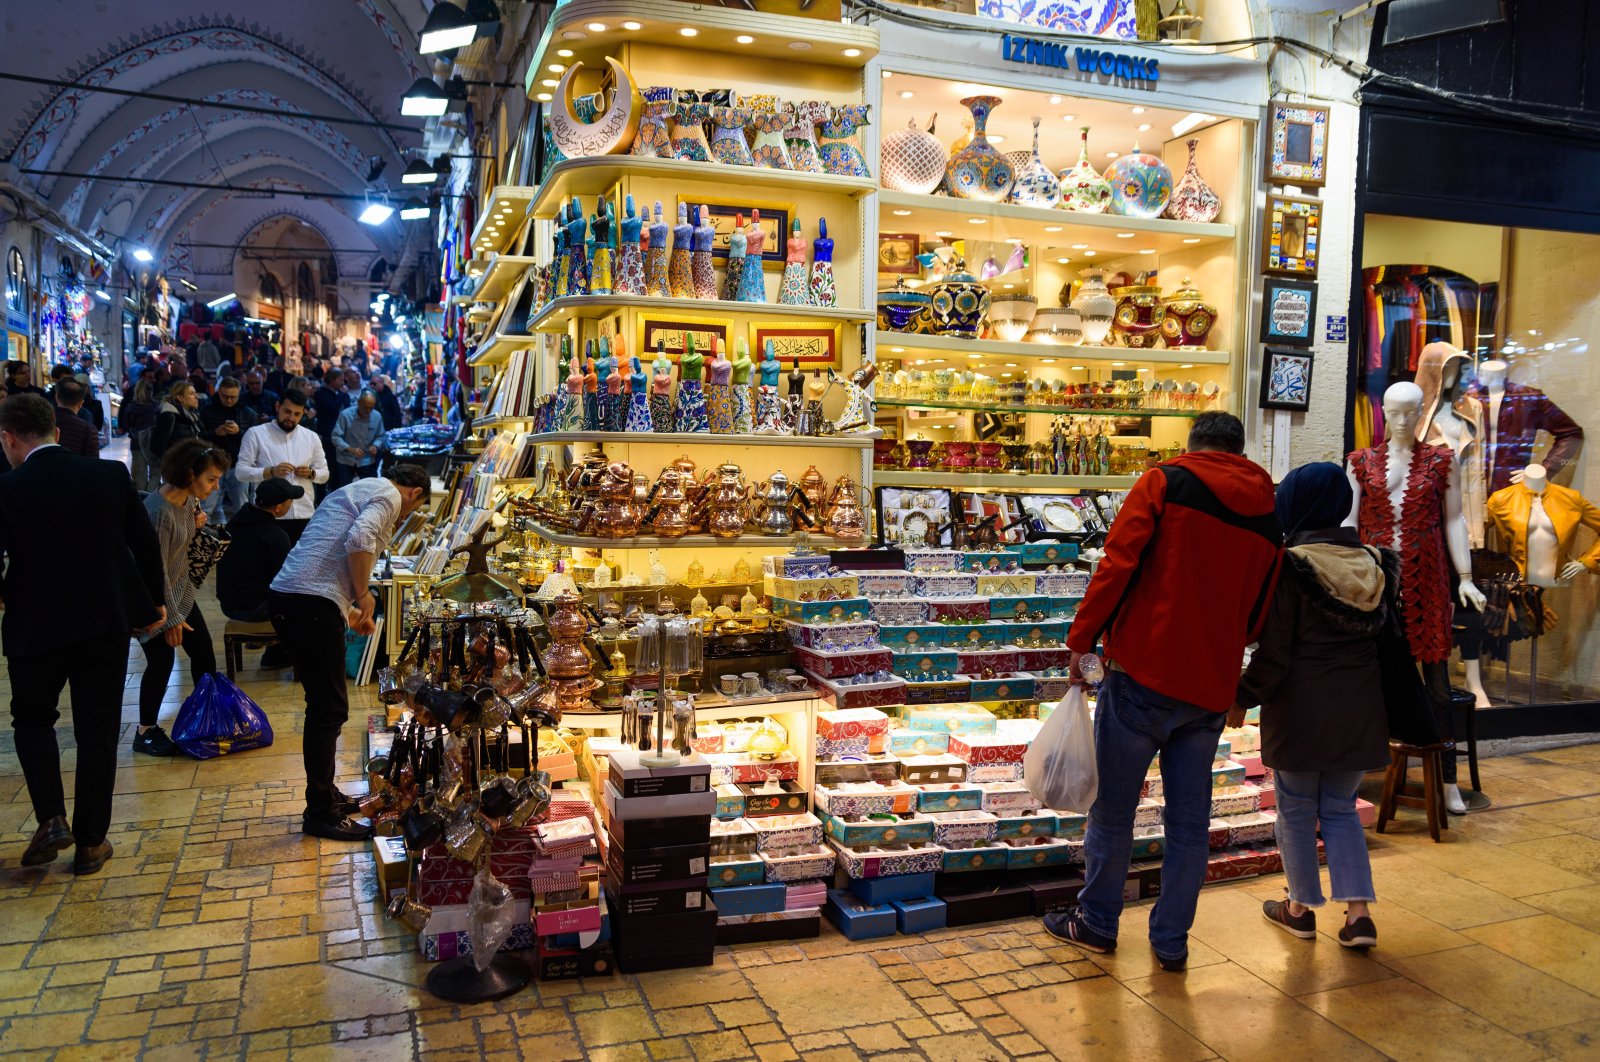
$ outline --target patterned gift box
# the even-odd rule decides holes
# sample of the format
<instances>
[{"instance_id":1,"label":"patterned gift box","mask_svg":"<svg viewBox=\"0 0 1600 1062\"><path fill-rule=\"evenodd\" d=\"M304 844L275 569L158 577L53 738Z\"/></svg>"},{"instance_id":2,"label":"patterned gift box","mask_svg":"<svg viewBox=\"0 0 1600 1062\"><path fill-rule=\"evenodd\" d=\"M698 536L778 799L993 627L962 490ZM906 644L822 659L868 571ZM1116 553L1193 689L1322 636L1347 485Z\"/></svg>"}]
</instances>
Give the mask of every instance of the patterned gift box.
<instances>
[{"instance_id":1,"label":"patterned gift box","mask_svg":"<svg viewBox=\"0 0 1600 1062\"><path fill-rule=\"evenodd\" d=\"M959 662L959 654L948 650L925 647L917 650L892 653L892 670L896 675L909 681L929 681L937 672L947 672L954 674Z\"/></svg>"},{"instance_id":2,"label":"patterned gift box","mask_svg":"<svg viewBox=\"0 0 1600 1062\"><path fill-rule=\"evenodd\" d=\"M942 646L948 629L944 626L931 624L917 624L913 625L893 625L880 627L879 638L884 646L897 651L908 651L921 648L938 648Z\"/></svg>"},{"instance_id":3,"label":"patterned gift box","mask_svg":"<svg viewBox=\"0 0 1600 1062\"><path fill-rule=\"evenodd\" d=\"M860 594L870 598L908 596L914 593L915 577L912 573L905 571L876 570L856 573Z\"/></svg>"},{"instance_id":4,"label":"patterned gift box","mask_svg":"<svg viewBox=\"0 0 1600 1062\"><path fill-rule=\"evenodd\" d=\"M454 859L450 857L444 845L440 844L424 849L419 859L415 862L412 874L413 880L421 882L460 880L471 881L477 869L473 863Z\"/></svg>"},{"instance_id":5,"label":"patterned gift box","mask_svg":"<svg viewBox=\"0 0 1600 1062\"><path fill-rule=\"evenodd\" d=\"M882 625L910 625L925 624L930 621L930 607L927 601L914 599L876 600L872 605L871 618Z\"/></svg>"},{"instance_id":6,"label":"patterned gift box","mask_svg":"<svg viewBox=\"0 0 1600 1062\"><path fill-rule=\"evenodd\" d=\"M1054 542L1036 542L1021 545L1019 550L1021 561L1024 565L1044 567L1053 564L1062 564L1074 562L1080 557L1080 548L1076 543Z\"/></svg>"},{"instance_id":7,"label":"patterned gift box","mask_svg":"<svg viewBox=\"0 0 1600 1062\"><path fill-rule=\"evenodd\" d=\"M1025 839L1035 837L1052 837L1056 835L1058 826L1057 816L1053 812L1044 811L1028 814L999 816L997 820L996 838L1004 840Z\"/></svg>"},{"instance_id":8,"label":"patterned gift box","mask_svg":"<svg viewBox=\"0 0 1600 1062\"><path fill-rule=\"evenodd\" d=\"M908 706L901 717L911 731L931 731L965 735L992 734L996 732L997 722L993 713L980 705L968 703L931 706Z\"/></svg>"},{"instance_id":9,"label":"patterned gift box","mask_svg":"<svg viewBox=\"0 0 1600 1062\"><path fill-rule=\"evenodd\" d=\"M1072 571L1068 572L1038 572L1035 577L1035 592L1059 598L1081 599L1086 593L1091 577L1089 572Z\"/></svg>"},{"instance_id":10,"label":"patterned gift box","mask_svg":"<svg viewBox=\"0 0 1600 1062\"><path fill-rule=\"evenodd\" d=\"M825 601L797 601L773 596L770 600L772 613L780 618L803 624L811 624L837 622L857 622L868 618L870 605L867 599L858 597Z\"/></svg>"},{"instance_id":11,"label":"patterned gift box","mask_svg":"<svg viewBox=\"0 0 1600 1062\"><path fill-rule=\"evenodd\" d=\"M834 866L834 857L831 849L821 844L819 839L818 843L759 853L766 870L766 881L771 882L795 882L830 875Z\"/></svg>"},{"instance_id":12,"label":"patterned gift box","mask_svg":"<svg viewBox=\"0 0 1600 1062\"><path fill-rule=\"evenodd\" d=\"M836 787L819 786L816 790L816 804L820 812L839 817L861 817L874 814L888 814L893 810L894 798L889 788L878 783L846 783Z\"/></svg>"},{"instance_id":13,"label":"patterned gift box","mask_svg":"<svg viewBox=\"0 0 1600 1062\"><path fill-rule=\"evenodd\" d=\"M1087 823L1087 814L1069 811L1053 810L1046 812L1056 816L1057 822L1056 836L1068 839L1080 839L1085 836Z\"/></svg>"},{"instance_id":14,"label":"patterned gift box","mask_svg":"<svg viewBox=\"0 0 1600 1062\"><path fill-rule=\"evenodd\" d=\"M907 756L899 759L897 766L899 781L914 786L965 782L969 768L966 763L947 755Z\"/></svg>"},{"instance_id":15,"label":"patterned gift box","mask_svg":"<svg viewBox=\"0 0 1600 1062\"><path fill-rule=\"evenodd\" d=\"M976 783L1018 782L1022 780L1024 775L1023 763L1011 763L983 764L970 766L967 780Z\"/></svg>"},{"instance_id":16,"label":"patterned gift box","mask_svg":"<svg viewBox=\"0 0 1600 1062\"><path fill-rule=\"evenodd\" d=\"M821 842L823 834L822 822L813 814L808 812L800 815L763 817L749 820L750 825L756 834L758 851L765 852L780 849L815 845Z\"/></svg>"},{"instance_id":17,"label":"patterned gift box","mask_svg":"<svg viewBox=\"0 0 1600 1062\"><path fill-rule=\"evenodd\" d=\"M998 649L981 651L964 651L958 654L957 670L962 676L981 676L986 672L991 675L1011 674L1022 670L1022 652L1016 649Z\"/></svg>"},{"instance_id":18,"label":"patterned gift box","mask_svg":"<svg viewBox=\"0 0 1600 1062\"><path fill-rule=\"evenodd\" d=\"M971 698L976 701L1034 700L1035 683L1032 676L1025 672L1016 672L991 678L972 677L971 681Z\"/></svg>"},{"instance_id":19,"label":"patterned gift box","mask_svg":"<svg viewBox=\"0 0 1600 1062\"><path fill-rule=\"evenodd\" d=\"M767 575L762 579L766 596L793 601L810 601L858 598L861 594L856 575L851 575L798 578L776 575Z\"/></svg>"},{"instance_id":20,"label":"patterned gift box","mask_svg":"<svg viewBox=\"0 0 1600 1062\"><path fill-rule=\"evenodd\" d=\"M437 933L429 933L426 928L418 937L419 954L426 962L442 961L471 954L471 941L469 931L465 930ZM535 941L534 927L528 923L519 923L513 927L505 942L501 946L501 951L519 951L533 948Z\"/></svg>"},{"instance_id":21,"label":"patterned gift box","mask_svg":"<svg viewBox=\"0 0 1600 1062\"><path fill-rule=\"evenodd\" d=\"M934 812L928 816L932 823L932 840L948 849L953 845L969 845L980 842L991 842L997 837L998 820L994 815L981 811Z\"/></svg>"},{"instance_id":22,"label":"patterned gift box","mask_svg":"<svg viewBox=\"0 0 1600 1062\"><path fill-rule=\"evenodd\" d=\"M992 734L958 734L951 735L948 753L972 765L1021 763L1029 744L1010 735Z\"/></svg>"},{"instance_id":23,"label":"patterned gift box","mask_svg":"<svg viewBox=\"0 0 1600 1062\"><path fill-rule=\"evenodd\" d=\"M1015 562L1019 562L1019 555L1008 550L1000 552L982 551L970 551L963 554L960 559L960 570L972 572L991 572L998 571Z\"/></svg>"},{"instance_id":24,"label":"patterned gift box","mask_svg":"<svg viewBox=\"0 0 1600 1062\"><path fill-rule=\"evenodd\" d=\"M1066 697L1071 688L1071 679L1066 676L1053 677L1035 674L1035 697L1041 701L1059 702L1062 698ZM1041 711L1040 720L1048 719L1048 713Z\"/></svg>"},{"instance_id":25,"label":"patterned gift box","mask_svg":"<svg viewBox=\"0 0 1600 1062\"><path fill-rule=\"evenodd\" d=\"M1275 812L1259 812L1225 817L1221 820L1227 823L1229 831L1228 846L1273 840L1276 817Z\"/></svg>"},{"instance_id":26,"label":"patterned gift box","mask_svg":"<svg viewBox=\"0 0 1600 1062\"><path fill-rule=\"evenodd\" d=\"M980 576L972 574L952 571L921 574L914 577L913 590L915 595L931 599L967 598L978 594Z\"/></svg>"},{"instance_id":27,"label":"patterned gift box","mask_svg":"<svg viewBox=\"0 0 1600 1062\"><path fill-rule=\"evenodd\" d=\"M1212 772L1212 785L1214 789L1237 786L1244 782L1246 769L1244 765L1231 760L1214 765Z\"/></svg>"},{"instance_id":28,"label":"patterned gift box","mask_svg":"<svg viewBox=\"0 0 1600 1062\"><path fill-rule=\"evenodd\" d=\"M1260 730L1259 726L1247 724L1227 731L1231 751L1243 756L1259 755L1260 749Z\"/></svg>"},{"instance_id":29,"label":"patterned gift box","mask_svg":"<svg viewBox=\"0 0 1600 1062\"><path fill-rule=\"evenodd\" d=\"M836 787L848 783L858 784L879 783L886 785L898 785L902 760L893 757L883 756L843 761L818 761L814 767L815 784L819 786Z\"/></svg>"},{"instance_id":30,"label":"patterned gift box","mask_svg":"<svg viewBox=\"0 0 1600 1062\"><path fill-rule=\"evenodd\" d=\"M958 873L1005 869L1011 848L996 842L984 843L946 849L942 862L942 870L946 873Z\"/></svg>"},{"instance_id":31,"label":"patterned gift box","mask_svg":"<svg viewBox=\"0 0 1600 1062\"><path fill-rule=\"evenodd\" d=\"M724 783L716 787L717 799L714 815L717 819L727 820L737 819L743 816L744 810L744 793L732 783Z\"/></svg>"},{"instance_id":32,"label":"patterned gift box","mask_svg":"<svg viewBox=\"0 0 1600 1062\"><path fill-rule=\"evenodd\" d=\"M924 813L939 812L983 810L983 790L976 786L959 783L922 786L918 801L918 809Z\"/></svg>"},{"instance_id":33,"label":"patterned gift box","mask_svg":"<svg viewBox=\"0 0 1600 1062\"><path fill-rule=\"evenodd\" d=\"M825 576L831 566L831 561L828 555L823 553L800 555L769 555L762 558L763 575L783 576L797 578L808 578Z\"/></svg>"},{"instance_id":34,"label":"patterned gift box","mask_svg":"<svg viewBox=\"0 0 1600 1062\"><path fill-rule=\"evenodd\" d=\"M889 717L882 711L872 708L824 710L817 714L817 730L820 735L832 740L854 737L869 737L886 733L889 728Z\"/></svg>"},{"instance_id":35,"label":"patterned gift box","mask_svg":"<svg viewBox=\"0 0 1600 1062\"><path fill-rule=\"evenodd\" d=\"M1020 659L1018 670L1026 671L1037 674L1052 668L1066 669L1070 663L1070 650L1064 647L1056 648L1036 648L1027 647L1018 649Z\"/></svg>"},{"instance_id":36,"label":"patterned gift box","mask_svg":"<svg viewBox=\"0 0 1600 1062\"><path fill-rule=\"evenodd\" d=\"M1231 758L1232 746L1230 741L1225 737L1219 740L1217 751L1214 758L1218 762L1227 760Z\"/></svg>"},{"instance_id":37,"label":"patterned gift box","mask_svg":"<svg viewBox=\"0 0 1600 1062\"><path fill-rule=\"evenodd\" d=\"M1043 594L996 596L990 599L990 617L1016 622L1028 622L1034 612L1046 612L1050 606L1051 599Z\"/></svg>"},{"instance_id":38,"label":"patterned gift box","mask_svg":"<svg viewBox=\"0 0 1600 1062\"><path fill-rule=\"evenodd\" d=\"M915 813L889 818L842 819L828 814L824 819L825 836L850 848L926 842L934 839L934 822L930 817Z\"/></svg>"},{"instance_id":39,"label":"patterned gift box","mask_svg":"<svg viewBox=\"0 0 1600 1062\"><path fill-rule=\"evenodd\" d=\"M1082 848L1070 841L1046 837L1012 840L1008 846L1007 869L1014 870L1066 865L1076 862L1081 854Z\"/></svg>"},{"instance_id":40,"label":"patterned gift box","mask_svg":"<svg viewBox=\"0 0 1600 1062\"><path fill-rule=\"evenodd\" d=\"M1134 818L1134 825L1138 827L1159 825L1163 822L1164 802L1159 800L1144 797L1136 808Z\"/></svg>"},{"instance_id":41,"label":"patterned gift box","mask_svg":"<svg viewBox=\"0 0 1600 1062\"><path fill-rule=\"evenodd\" d=\"M794 647L793 652L800 668L815 676L833 678L866 674L883 670L893 670L893 654L885 648L833 651L814 650L803 647Z\"/></svg>"},{"instance_id":42,"label":"patterned gift box","mask_svg":"<svg viewBox=\"0 0 1600 1062\"><path fill-rule=\"evenodd\" d=\"M711 784L718 786L735 783L754 784L773 779L781 781L797 781L800 763L793 753L786 751L775 759L762 761L751 760L745 753L722 753L705 757L711 764Z\"/></svg>"},{"instance_id":43,"label":"patterned gift box","mask_svg":"<svg viewBox=\"0 0 1600 1062\"><path fill-rule=\"evenodd\" d=\"M804 624L786 621L784 625L792 645L818 649L849 645L868 646L878 642L879 628L877 621L863 620L854 622L831 624Z\"/></svg>"},{"instance_id":44,"label":"patterned gift box","mask_svg":"<svg viewBox=\"0 0 1600 1062\"><path fill-rule=\"evenodd\" d=\"M990 599L971 596L970 598L950 598L925 601L927 618L941 623L978 621L985 622L990 619Z\"/></svg>"},{"instance_id":45,"label":"patterned gift box","mask_svg":"<svg viewBox=\"0 0 1600 1062\"><path fill-rule=\"evenodd\" d=\"M979 786L981 793L982 809L994 814L1029 812L1039 809L1039 801L1023 784L1016 782L1000 782L998 783L984 783Z\"/></svg>"},{"instance_id":46,"label":"patterned gift box","mask_svg":"<svg viewBox=\"0 0 1600 1062\"><path fill-rule=\"evenodd\" d=\"M907 691L905 682L897 678L886 682L876 683L841 685L827 679L818 679L823 697L836 709L897 706L905 703Z\"/></svg>"},{"instance_id":47,"label":"patterned gift box","mask_svg":"<svg viewBox=\"0 0 1600 1062\"><path fill-rule=\"evenodd\" d=\"M1040 622L1012 623L1010 635L1013 644L1019 648L1061 648L1064 644L1071 624L1065 620L1047 620ZM1052 645L1045 644L1052 641L1056 644Z\"/></svg>"},{"instance_id":48,"label":"patterned gift box","mask_svg":"<svg viewBox=\"0 0 1600 1062\"><path fill-rule=\"evenodd\" d=\"M907 705L918 704L944 704L970 700L971 682L964 680L925 682L910 681L906 682L906 701Z\"/></svg>"},{"instance_id":49,"label":"patterned gift box","mask_svg":"<svg viewBox=\"0 0 1600 1062\"><path fill-rule=\"evenodd\" d=\"M1135 828L1133 837L1132 860L1139 861L1159 859L1165 850L1164 828L1157 826Z\"/></svg>"},{"instance_id":50,"label":"patterned gift box","mask_svg":"<svg viewBox=\"0 0 1600 1062\"><path fill-rule=\"evenodd\" d=\"M918 874L932 874L942 869L943 849L931 843L893 850L873 848L851 849L830 841L830 846L835 851L837 865L849 878L874 878Z\"/></svg>"},{"instance_id":51,"label":"patterned gift box","mask_svg":"<svg viewBox=\"0 0 1600 1062\"><path fill-rule=\"evenodd\" d=\"M1262 810L1261 799L1261 790L1256 786L1246 783L1236 786L1221 787L1213 790L1211 813L1214 818L1247 814Z\"/></svg>"},{"instance_id":52,"label":"patterned gift box","mask_svg":"<svg viewBox=\"0 0 1600 1062\"><path fill-rule=\"evenodd\" d=\"M1032 595L1036 593L1036 582L1033 573L1008 573L980 574L977 577L977 593L983 595L1008 598Z\"/></svg>"},{"instance_id":53,"label":"patterned gift box","mask_svg":"<svg viewBox=\"0 0 1600 1062\"><path fill-rule=\"evenodd\" d=\"M1208 848L1214 851L1228 847L1230 826L1227 821L1215 817L1210 820L1208 831Z\"/></svg>"},{"instance_id":54,"label":"patterned gift box","mask_svg":"<svg viewBox=\"0 0 1600 1062\"><path fill-rule=\"evenodd\" d=\"M959 566L961 552L954 550L932 549L905 550L905 563L908 571L922 573L955 571Z\"/></svg>"},{"instance_id":55,"label":"patterned gift box","mask_svg":"<svg viewBox=\"0 0 1600 1062\"><path fill-rule=\"evenodd\" d=\"M854 737L831 739L819 735L815 740L817 760L833 760L865 756L869 753L872 738L865 735Z\"/></svg>"},{"instance_id":56,"label":"patterned gift box","mask_svg":"<svg viewBox=\"0 0 1600 1062\"><path fill-rule=\"evenodd\" d=\"M918 731L900 729L889 732L887 751L896 756L942 754L948 751L949 734L940 732Z\"/></svg>"},{"instance_id":57,"label":"patterned gift box","mask_svg":"<svg viewBox=\"0 0 1600 1062\"><path fill-rule=\"evenodd\" d=\"M1013 640L1014 625L1002 622L988 621L980 623L969 623L939 625L943 633L941 642L944 647L966 653L984 652L986 646L990 647L989 651L1014 649Z\"/></svg>"}]
</instances>

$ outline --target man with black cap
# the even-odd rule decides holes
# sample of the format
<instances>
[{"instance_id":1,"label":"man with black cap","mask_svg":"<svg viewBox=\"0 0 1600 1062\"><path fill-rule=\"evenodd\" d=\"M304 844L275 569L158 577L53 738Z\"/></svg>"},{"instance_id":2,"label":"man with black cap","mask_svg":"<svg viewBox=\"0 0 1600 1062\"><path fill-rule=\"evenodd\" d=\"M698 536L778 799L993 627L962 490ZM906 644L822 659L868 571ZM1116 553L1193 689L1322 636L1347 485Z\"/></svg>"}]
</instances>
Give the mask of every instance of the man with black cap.
<instances>
[{"instance_id":1,"label":"man with black cap","mask_svg":"<svg viewBox=\"0 0 1600 1062\"><path fill-rule=\"evenodd\" d=\"M223 614L231 619L244 622L265 622L271 620L267 604L270 583L277 575L292 546L292 540L280 521L294 501L304 496L306 489L285 478L267 479L257 487L254 502L246 505L226 525L231 541L228 549L216 564L216 592ZM287 654L277 654L274 647L263 656L263 667L288 666Z\"/></svg>"}]
</instances>

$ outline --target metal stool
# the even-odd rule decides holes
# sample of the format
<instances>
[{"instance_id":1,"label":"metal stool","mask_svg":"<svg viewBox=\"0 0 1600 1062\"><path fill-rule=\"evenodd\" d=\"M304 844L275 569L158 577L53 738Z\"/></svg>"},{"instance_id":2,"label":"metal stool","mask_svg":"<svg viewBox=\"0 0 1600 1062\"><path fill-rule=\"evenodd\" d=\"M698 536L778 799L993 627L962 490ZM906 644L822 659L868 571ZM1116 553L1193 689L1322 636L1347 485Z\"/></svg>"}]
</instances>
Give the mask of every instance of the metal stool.
<instances>
[{"instance_id":1,"label":"metal stool","mask_svg":"<svg viewBox=\"0 0 1600 1062\"><path fill-rule=\"evenodd\" d=\"M1444 802L1441 761L1443 755L1455 755L1454 742L1447 742L1420 746L1391 741L1389 745L1391 760L1386 772L1383 792L1376 820L1376 832L1383 833L1388 822L1394 815L1396 806L1421 807L1426 811L1429 833L1434 841L1441 841L1441 831L1449 828ZM1410 758L1418 758L1423 766L1422 790L1420 795L1410 791L1407 778Z\"/></svg>"}]
</instances>

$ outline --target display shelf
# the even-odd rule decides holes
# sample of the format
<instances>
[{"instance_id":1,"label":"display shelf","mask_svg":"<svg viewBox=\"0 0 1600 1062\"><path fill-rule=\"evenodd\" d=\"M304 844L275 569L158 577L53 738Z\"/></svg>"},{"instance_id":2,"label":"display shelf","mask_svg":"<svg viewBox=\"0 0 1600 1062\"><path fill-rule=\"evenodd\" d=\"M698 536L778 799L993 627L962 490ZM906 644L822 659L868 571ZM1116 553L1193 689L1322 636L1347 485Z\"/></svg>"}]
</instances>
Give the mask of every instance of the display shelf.
<instances>
[{"instance_id":1,"label":"display shelf","mask_svg":"<svg viewBox=\"0 0 1600 1062\"><path fill-rule=\"evenodd\" d=\"M1084 243L1100 257L1136 256L1145 249L1161 254L1200 244L1232 241L1236 235L1235 225L1220 223L1191 223L1160 218L1143 219L1111 214L1088 214L1051 209L882 190L878 196L882 230L915 232L926 236L950 230L952 239L1017 240L1032 246L1058 248ZM1093 267L1094 261L1073 256L1083 269ZM1119 238L1118 233L1133 233L1133 237Z\"/></svg>"},{"instance_id":2,"label":"display shelf","mask_svg":"<svg viewBox=\"0 0 1600 1062\"><path fill-rule=\"evenodd\" d=\"M472 233L470 245L476 255L501 255L508 249L528 215L530 205L539 191L535 186L499 185L494 187L485 200L480 216Z\"/></svg>"},{"instance_id":3,"label":"display shelf","mask_svg":"<svg viewBox=\"0 0 1600 1062\"><path fill-rule=\"evenodd\" d=\"M484 271L488 266L490 261L490 257L478 256L468 260L463 268L467 276L472 277L476 277L481 276Z\"/></svg>"},{"instance_id":4,"label":"display shelf","mask_svg":"<svg viewBox=\"0 0 1600 1062\"><path fill-rule=\"evenodd\" d=\"M873 442L872 437L860 435L818 436L791 436L766 434L658 433L579 431L575 432L555 432L530 435L530 441L537 445L576 443L596 443L692 445L727 445L869 449Z\"/></svg>"},{"instance_id":5,"label":"display shelf","mask_svg":"<svg viewBox=\"0 0 1600 1062\"><path fill-rule=\"evenodd\" d=\"M474 430L490 430L509 429L530 423L533 418L526 416L502 415L477 419L473 421Z\"/></svg>"},{"instance_id":6,"label":"display shelf","mask_svg":"<svg viewBox=\"0 0 1600 1062\"><path fill-rule=\"evenodd\" d=\"M878 330L875 335L879 358L913 351L1000 357L1053 358L1058 361L1126 362L1155 365L1228 365L1231 356L1228 352L1194 348L1148 349L1096 346L1071 346L1024 342L973 339Z\"/></svg>"},{"instance_id":7,"label":"display shelf","mask_svg":"<svg viewBox=\"0 0 1600 1062\"><path fill-rule=\"evenodd\" d=\"M513 350L536 345L539 337L531 335L511 334L503 335L496 333L468 357L469 366L481 366L498 365L506 361Z\"/></svg>"},{"instance_id":8,"label":"display shelf","mask_svg":"<svg viewBox=\"0 0 1600 1062\"><path fill-rule=\"evenodd\" d=\"M934 400L914 398L879 398L874 400L879 407L943 409L967 412L1018 413L1091 416L1139 416L1195 418L1212 409L1115 408L1082 408L1063 405L1028 405L1001 403L964 402L951 400Z\"/></svg>"},{"instance_id":9,"label":"display shelf","mask_svg":"<svg viewBox=\"0 0 1600 1062\"><path fill-rule=\"evenodd\" d=\"M473 302L498 303L508 295L512 287L529 269L537 267L537 259L532 256L498 254L490 259L487 269L472 295Z\"/></svg>"},{"instance_id":10,"label":"display shelf","mask_svg":"<svg viewBox=\"0 0 1600 1062\"><path fill-rule=\"evenodd\" d=\"M875 179L796 171L625 155L605 155L567 159L552 168L531 207L532 215L539 218L554 217L558 207L576 196L597 196L608 192L623 178L636 177L666 179L687 184L718 186L717 192L725 192L729 185L811 191L859 197L879 189ZM647 205L641 202L636 204L642 212Z\"/></svg>"},{"instance_id":11,"label":"display shelf","mask_svg":"<svg viewBox=\"0 0 1600 1062\"><path fill-rule=\"evenodd\" d=\"M448 301L451 305L460 306L469 306L478 301L478 296L474 294L468 294L464 295L455 295L450 297Z\"/></svg>"},{"instance_id":12,"label":"display shelf","mask_svg":"<svg viewBox=\"0 0 1600 1062\"><path fill-rule=\"evenodd\" d=\"M1129 475L1052 475L996 472L970 473L924 470L902 470L874 469L873 486L918 487L942 487L958 489L1000 489L1042 491L1070 489L1127 489L1133 486L1138 477Z\"/></svg>"},{"instance_id":13,"label":"display shelf","mask_svg":"<svg viewBox=\"0 0 1600 1062\"><path fill-rule=\"evenodd\" d=\"M530 520L529 531L553 544L591 549L711 548L730 546L787 548L804 543L814 543L826 540L832 542L831 537L821 533L809 533L774 536L748 533L735 538L721 538L707 534L691 534L673 538L665 538L653 535L644 535L627 538L605 538L552 531Z\"/></svg>"},{"instance_id":14,"label":"display shelf","mask_svg":"<svg viewBox=\"0 0 1600 1062\"><path fill-rule=\"evenodd\" d=\"M725 315L858 322L872 320L876 313L860 308L792 306L773 303L751 303L614 294L604 295L569 296L552 300L531 319L530 328L536 331L563 332L571 320L597 320L628 309L691 313L698 312Z\"/></svg>"}]
</instances>

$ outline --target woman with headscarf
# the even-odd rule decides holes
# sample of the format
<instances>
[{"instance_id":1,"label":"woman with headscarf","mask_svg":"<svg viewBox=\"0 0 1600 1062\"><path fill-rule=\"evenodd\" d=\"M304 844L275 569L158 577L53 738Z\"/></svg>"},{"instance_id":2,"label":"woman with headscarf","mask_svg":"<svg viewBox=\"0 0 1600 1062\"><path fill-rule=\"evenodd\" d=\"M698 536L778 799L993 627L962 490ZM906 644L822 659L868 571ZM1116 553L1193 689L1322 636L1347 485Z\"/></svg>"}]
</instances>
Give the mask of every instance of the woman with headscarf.
<instances>
[{"instance_id":1,"label":"woman with headscarf","mask_svg":"<svg viewBox=\"0 0 1600 1062\"><path fill-rule=\"evenodd\" d=\"M1388 588L1396 584L1396 560L1390 552L1362 545L1354 528L1342 526L1352 509L1353 493L1341 466L1323 461L1293 470L1276 489L1276 514L1285 536L1286 561L1260 641L1240 684L1229 722L1239 726L1246 708L1261 705L1262 761L1275 772L1277 808L1276 834L1288 882L1286 900L1265 902L1264 916L1300 939L1316 938L1315 908L1324 905L1316 845L1319 821L1325 845L1333 901L1348 905L1338 936L1341 946L1365 949L1377 943L1368 905L1375 899L1365 837L1354 802L1363 773L1387 765L1387 722L1377 645L1392 612Z\"/></svg>"}]
</instances>

